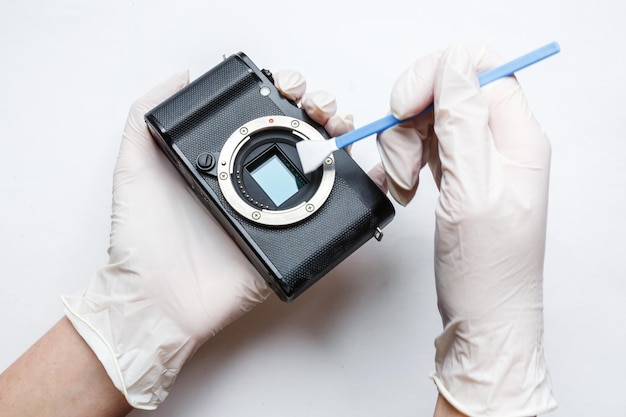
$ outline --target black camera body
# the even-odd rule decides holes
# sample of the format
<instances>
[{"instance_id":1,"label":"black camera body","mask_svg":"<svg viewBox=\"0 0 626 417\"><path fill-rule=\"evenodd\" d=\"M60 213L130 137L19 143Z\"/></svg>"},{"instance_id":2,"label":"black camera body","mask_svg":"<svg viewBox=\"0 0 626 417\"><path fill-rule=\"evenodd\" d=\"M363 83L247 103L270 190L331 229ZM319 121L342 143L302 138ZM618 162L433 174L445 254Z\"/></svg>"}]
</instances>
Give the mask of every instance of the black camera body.
<instances>
[{"instance_id":1,"label":"black camera body","mask_svg":"<svg viewBox=\"0 0 626 417\"><path fill-rule=\"evenodd\" d=\"M146 114L145 120L155 140L200 199L226 230L283 302L293 300L372 237L382 237L381 229L391 221L395 213L392 204L344 150L333 153L320 168L309 174L303 173L295 145L299 140L326 140L329 136L323 128L308 117L305 111L279 93L268 70L259 70L245 54L239 53L231 56Z\"/></svg>"}]
</instances>

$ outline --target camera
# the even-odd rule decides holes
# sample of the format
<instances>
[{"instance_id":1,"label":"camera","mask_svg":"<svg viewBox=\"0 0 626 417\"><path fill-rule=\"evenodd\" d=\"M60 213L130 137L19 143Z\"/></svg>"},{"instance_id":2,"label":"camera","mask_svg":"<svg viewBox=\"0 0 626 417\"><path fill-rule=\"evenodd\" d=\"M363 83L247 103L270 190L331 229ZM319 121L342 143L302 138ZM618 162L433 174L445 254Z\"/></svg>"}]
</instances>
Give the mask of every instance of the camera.
<instances>
[{"instance_id":1,"label":"camera","mask_svg":"<svg viewBox=\"0 0 626 417\"><path fill-rule=\"evenodd\" d=\"M293 300L371 238L381 239L383 229L395 215L393 205L344 150L336 151L314 172L304 175L295 145L300 140L326 140L329 136L323 127L311 120L303 109L280 94L274 85L271 72L257 67L244 53L240 52L228 58L144 115L152 136L198 197L234 240L281 300Z\"/></svg>"}]
</instances>

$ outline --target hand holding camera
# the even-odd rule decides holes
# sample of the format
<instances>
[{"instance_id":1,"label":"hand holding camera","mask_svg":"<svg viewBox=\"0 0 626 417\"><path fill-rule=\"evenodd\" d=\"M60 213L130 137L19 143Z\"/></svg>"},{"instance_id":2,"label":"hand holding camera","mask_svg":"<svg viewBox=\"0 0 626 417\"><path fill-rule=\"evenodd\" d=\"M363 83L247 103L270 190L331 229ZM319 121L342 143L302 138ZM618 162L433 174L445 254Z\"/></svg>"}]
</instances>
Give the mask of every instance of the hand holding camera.
<instances>
[{"instance_id":1,"label":"hand holding camera","mask_svg":"<svg viewBox=\"0 0 626 417\"><path fill-rule=\"evenodd\" d=\"M144 114L188 84L188 73L181 73L155 88L135 103L131 109L124 132L114 176L112 221L108 264L96 273L90 285L81 295L64 297L68 317L99 358L111 379L134 408L153 409L165 398L183 364L199 346L228 324L264 300L270 293L268 286L223 228L208 212L154 142L144 122ZM307 99L307 106L312 109L320 122L332 120L334 128L350 128L349 120L334 116L334 106L328 104L328 95L320 95L318 101L314 95ZM281 89L298 101L304 92L301 75L289 72L277 77Z\"/></svg>"},{"instance_id":2,"label":"hand holding camera","mask_svg":"<svg viewBox=\"0 0 626 417\"><path fill-rule=\"evenodd\" d=\"M372 237L382 238L382 230L394 216L393 206L377 186L344 151L327 157L321 167L312 172L304 172L296 147L300 141L324 141L330 134L290 99L283 97L274 85L271 72L259 69L245 54L239 53L231 56L186 87L147 113L145 119L155 140L207 208L216 218L279 297L285 301L293 300ZM330 120L323 113L316 115L317 119Z\"/></svg>"}]
</instances>

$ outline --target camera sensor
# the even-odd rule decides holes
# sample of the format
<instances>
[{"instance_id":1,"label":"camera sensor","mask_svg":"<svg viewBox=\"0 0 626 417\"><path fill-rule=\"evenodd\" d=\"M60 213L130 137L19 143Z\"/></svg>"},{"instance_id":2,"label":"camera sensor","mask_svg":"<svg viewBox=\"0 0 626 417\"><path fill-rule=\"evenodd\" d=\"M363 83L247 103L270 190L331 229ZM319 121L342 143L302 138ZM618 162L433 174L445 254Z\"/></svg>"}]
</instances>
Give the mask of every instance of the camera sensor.
<instances>
[{"instance_id":1,"label":"camera sensor","mask_svg":"<svg viewBox=\"0 0 626 417\"><path fill-rule=\"evenodd\" d=\"M300 189L308 183L306 179L278 147L274 145L253 161L246 166L245 168L251 176L277 207L282 204L297 193Z\"/></svg>"}]
</instances>

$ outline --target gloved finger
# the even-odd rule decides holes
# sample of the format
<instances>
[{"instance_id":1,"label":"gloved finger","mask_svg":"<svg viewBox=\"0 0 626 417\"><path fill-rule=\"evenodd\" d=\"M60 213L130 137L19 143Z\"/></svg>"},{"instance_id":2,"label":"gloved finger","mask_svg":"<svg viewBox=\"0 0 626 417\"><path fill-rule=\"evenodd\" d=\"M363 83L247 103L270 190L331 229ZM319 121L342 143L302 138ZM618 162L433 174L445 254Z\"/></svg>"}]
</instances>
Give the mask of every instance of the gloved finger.
<instances>
[{"instance_id":1,"label":"gloved finger","mask_svg":"<svg viewBox=\"0 0 626 417\"><path fill-rule=\"evenodd\" d=\"M189 83L189 72L186 70L172 76L166 80L151 89L143 96L135 101L130 109L126 128L136 131L142 132L146 132L144 118L145 113L153 108L165 100L184 87Z\"/></svg>"},{"instance_id":2,"label":"gloved finger","mask_svg":"<svg viewBox=\"0 0 626 417\"><path fill-rule=\"evenodd\" d=\"M322 125L326 125L330 118L336 114L337 108L336 98L326 91L316 91L314 92L306 93L302 100L302 107L313 120Z\"/></svg>"},{"instance_id":3,"label":"gloved finger","mask_svg":"<svg viewBox=\"0 0 626 417\"><path fill-rule=\"evenodd\" d=\"M380 133L377 138L377 144L384 168L387 174L387 181L391 195L402 205L406 205L414 196L418 186L420 170L428 160L423 141L435 140L433 130L433 112L431 111L412 119L413 120ZM441 52L437 52L419 59L399 76L392 90L390 100L390 107L392 114L398 118L403 119L412 117L420 113L432 103L434 94L434 81Z\"/></svg>"},{"instance_id":4,"label":"gloved finger","mask_svg":"<svg viewBox=\"0 0 626 417\"><path fill-rule=\"evenodd\" d=\"M144 114L186 86L189 81L189 75L188 71L184 71L170 77L170 78L153 88L143 96L135 101L130 109L123 135L116 167L116 172L128 168L139 170L150 164L154 159L162 157L151 136L144 120Z\"/></svg>"},{"instance_id":5,"label":"gloved finger","mask_svg":"<svg viewBox=\"0 0 626 417\"><path fill-rule=\"evenodd\" d=\"M386 176L386 180L390 194L397 201L405 207L414 196L419 182L419 173L423 165L423 143L413 123L411 122L395 126L380 133L377 137L377 144Z\"/></svg>"},{"instance_id":6,"label":"gloved finger","mask_svg":"<svg viewBox=\"0 0 626 417\"><path fill-rule=\"evenodd\" d=\"M306 100L302 103L303 107L309 116L319 123L323 124L327 132L333 137L335 137L354 129L354 123L352 115L336 115L336 104L333 97L324 92L317 92L308 95ZM306 91L306 80L300 72L293 70L281 70L274 74L274 84L282 95L296 103L301 101ZM349 154L351 149L351 145L344 148Z\"/></svg>"},{"instance_id":7,"label":"gloved finger","mask_svg":"<svg viewBox=\"0 0 626 417\"><path fill-rule=\"evenodd\" d=\"M388 191L388 185L387 178L382 162L380 162L370 169L367 174L370 178L378 187L385 195Z\"/></svg>"},{"instance_id":8,"label":"gloved finger","mask_svg":"<svg viewBox=\"0 0 626 417\"><path fill-rule=\"evenodd\" d=\"M494 139L494 145L502 160L503 167L508 174L507 176L519 193L527 198L529 204L539 203L546 200L551 153L551 146L548 138L541 126L532 113L521 88L515 78L509 77L495 83L489 88L483 87L483 93L489 109L490 115L489 125Z\"/></svg>"},{"instance_id":9,"label":"gloved finger","mask_svg":"<svg viewBox=\"0 0 626 417\"><path fill-rule=\"evenodd\" d=\"M538 122L532 113L522 89L514 75L496 81L480 89L489 109L490 116L489 125L493 135L495 147L501 155L510 160L523 163L545 163L545 156L549 156L549 141ZM491 49L484 47L466 47L479 74L502 64L504 60Z\"/></svg>"},{"instance_id":10,"label":"gloved finger","mask_svg":"<svg viewBox=\"0 0 626 417\"><path fill-rule=\"evenodd\" d=\"M489 125L494 138L495 147L502 156L516 163L544 168L549 162L551 152L549 140L540 124L536 119L517 80L513 76L497 81L494 85L483 88L483 92L490 114Z\"/></svg>"},{"instance_id":11,"label":"gloved finger","mask_svg":"<svg viewBox=\"0 0 626 417\"><path fill-rule=\"evenodd\" d=\"M306 90L306 81L304 77L300 72L293 70L281 70L273 74L274 84L281 94L285 97L297 103L301 100Z\"/></svg>"},{"instance_id":12,"label":"gloved finger","mask_svg":"<svg viewBox=\"0 0 626 417\"><path fill-rule=\"evenodd\" d=\"M435 79L434 90L435 122L434 129L438 139L442 174L442 192L444 184L460 194L471 194L477 198L485 196L492 180L498 176L493 173L499 165L491 131L489 127L489 109L478 84L477 71L467 50L460 46L454 46L449 48L442 54Z\"/></svg>"},{"instance_id":13,"label":"gloved finger","mask_svg":"<svg viewBox=\"0 0 626 417\"><path fill-rule=\"evenodd\" d=\"M327 132L333 137L339 136L348 132L355 129L353 115L335 114L329 118L324 126Z\"/></svg>"},{"instance_id":14,"label":"gloved finger","mask_svg":"<svg viewBox=\"0 0 626 417\"><path fill-rule=\"evenodd\" d=\"M355 129L353 115L337 114L331 116L327 122L324 127L331 137L336 137ZM351 155L352 144L342 148Z\"/></svg>"}]
</instances>

